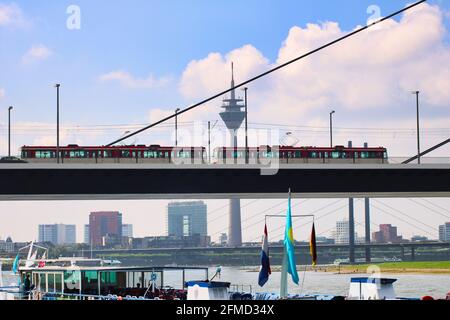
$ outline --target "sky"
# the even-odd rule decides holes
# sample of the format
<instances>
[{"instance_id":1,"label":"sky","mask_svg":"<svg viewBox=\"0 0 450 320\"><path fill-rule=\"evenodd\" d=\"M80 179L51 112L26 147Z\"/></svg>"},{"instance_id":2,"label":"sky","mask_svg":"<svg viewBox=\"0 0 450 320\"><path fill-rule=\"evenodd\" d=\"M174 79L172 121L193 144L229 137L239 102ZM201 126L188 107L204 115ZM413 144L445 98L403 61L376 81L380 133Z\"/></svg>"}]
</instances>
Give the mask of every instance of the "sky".
<instances>
[{"instance_id":1,"label":"sky","mask_svg":"<svg viewBox=\"0 0 450 320\"><path fill-rule=\"evenodd\" d=\"M0 0L0 155L7 154L7 107L13 105L12 150L15 155L22 145L55 145L55 83L61 83L62 144L104 145L130 131L150 123L229 87L231 62L235 63L236 82L240 82L339 37L381 15L385 16L407 5L410 1L373 0L309 1L230 0L152 1L139 0L9 1ZM335 110L335 143L343 145L352 140L356 145L368 144L387 147L391 157L408 157L416 152L415 101L411 91L421 90L421 140L423 148L430 147L448 138L450 131L450 2L432 0L373 29L314 55L249 86L249 123L254 131L273 130L280 136L291 131L302 145L328 145L328 112ZM125 221L135 224L135 233L140 236L165 234L166 201L88 202L0 202L0 238L8 236L24 241L37 234L37 223L77 223L78 241L82 241L82 226L91 210L121 210ZM425 223L437 230L437 225L449 220L450 199L416 200L420 205L410 200L382 200L387 204L419 219L421 228L412 226L375 208L379 215L378 223L394 223L406 235L425 234L432 231ZM213 131L213 145L221 145L227 134L219 118L221 101L218 99L180 117L181 144L206 144L205 131L207 121L218 122ZM256 216L244 233L244 240L258 238L262 228L259 213L281 202L273 200L243 201L243 217ZM126 143L173 144L173 122L131 139ZM217 233L227 222L225 200L207 201L210 209L211 233ZM328 217L319 228L326 231L347 214L345 207ZM311 200L298 207L310 212L331 204L337 200ZM433 157L449 157L450 146L434 152ZM193 141L193 127L203 128L199 140ZM251 137L250 144L264 142ZM437 214L423 206L430 206L442 214Z\"/></svg>"}]
</instances>

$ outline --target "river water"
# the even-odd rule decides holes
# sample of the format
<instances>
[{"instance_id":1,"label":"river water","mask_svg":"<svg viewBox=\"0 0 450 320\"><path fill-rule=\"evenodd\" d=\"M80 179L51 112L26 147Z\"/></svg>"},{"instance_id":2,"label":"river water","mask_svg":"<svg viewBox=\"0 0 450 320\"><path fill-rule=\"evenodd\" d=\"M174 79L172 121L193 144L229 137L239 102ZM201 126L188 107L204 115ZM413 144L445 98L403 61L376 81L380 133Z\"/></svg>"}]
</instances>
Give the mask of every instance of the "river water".
<instances>
[{"instance_id":1,"label":"river water","mask_svg":"<svg viewBox=\"0 0 450 320\"><path fill-rule=\"evenodd\" d=\"M398 280L393 284L398 297L417 298L427 295L437 298L445 298L446 294L450 291L450 275L386 274L381 274L382 277L394 278ZM289 294L325 294L345 296L348 294L350 279L354 277L367 275L350 274L340 274L317 272L303 272L299 271L300 285L295 287L289 279ZM280 286L280 272L274 272L265 286L261 289L258 285L258 272L254 272L255 268L249 269L229 267L223 267L220 277L214 280L230 282L234 285L244 285L244 291L249 291L250 285L253 292L269 292L278 293ZM166 273L165 278L165 284L179 288L182 282L179 274ZM17 277L8 272L4 272L3 278L5 286L13 284L17 284ZM203 280L203 273L193 272L187 274L187 280ZM209 270L210 277L216 272L215 267Z\"/></svg>"}]
</instances>

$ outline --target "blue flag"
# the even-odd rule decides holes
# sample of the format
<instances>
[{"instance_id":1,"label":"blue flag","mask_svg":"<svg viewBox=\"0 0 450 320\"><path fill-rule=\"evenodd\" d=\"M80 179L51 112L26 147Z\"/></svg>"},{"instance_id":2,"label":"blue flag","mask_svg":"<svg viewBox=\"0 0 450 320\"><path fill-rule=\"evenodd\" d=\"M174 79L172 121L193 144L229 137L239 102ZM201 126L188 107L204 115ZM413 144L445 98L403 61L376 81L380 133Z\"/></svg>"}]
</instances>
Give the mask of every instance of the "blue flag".
<instances>
[{"instance_id":1,"label":"blue flag","mask_svg":"<svg viewBox=\"0 0 450 320\"><path fill-rule=\"evenodd\" d=\"M285 237L284 241L285 251L287 255L287 271L291 276L294 283L298 285L299 283L299 277L297 273L296 264L294 245L293 229L292 224L291 201L291 194L289 193L288 207L286 221L286 230Z\"/></svg>"},{"instance_id":2,"label":"blue flag","mask_svg":"<svg viewBox=\"0 0 450 320\"><path fill-rule=\"evenodd\" d=\"M19 273L18 272L19 262L19 255L17 255L13 263L12 270L14 273L15 274Z\"/></svg>"}]
</instances>

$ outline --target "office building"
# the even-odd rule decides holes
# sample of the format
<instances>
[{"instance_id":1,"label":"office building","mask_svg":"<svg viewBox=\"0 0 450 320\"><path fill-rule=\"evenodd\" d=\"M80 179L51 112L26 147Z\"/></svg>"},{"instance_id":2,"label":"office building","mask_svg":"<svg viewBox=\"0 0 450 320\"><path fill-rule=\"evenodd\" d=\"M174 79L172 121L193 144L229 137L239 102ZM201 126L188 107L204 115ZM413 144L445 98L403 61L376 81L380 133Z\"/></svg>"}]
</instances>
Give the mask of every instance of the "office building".
<instances>
[{"instance_id":1,"label":"office building","mask_svg":"<svg viewBox=\"0 0 450 320\"><path fill-rule=\"evenodd\" d=\"M450 222L448 222L443 225L440 225L439 228L439 241L448 242L450 242Z\"/></svg>"},{"instance_id":2,"label":"office building","mask_svg":"<svg viewBox=\"0 0 450 320\"><path fill-rule=\"evenodd\" d=\"M202 201L195 201L193 202L176 202L168 204L168 213L167 217L168 235L170 236L183 237L196 235L205 236L207 235L207 205Z\"/></svg>"},{"instance_id":3,"label":"office building","mask_svg":"<svg viewBox=\"0 0 450 320\"><path fill-rule=\"evenodd\" d=\"M84 225L84 243L86 244L90 244L90 235L89 224L85 224L87 225Z\"/></svg>"},{"instance_id":4,"label":"office building","mask_svg":"<svg viewBox=\"0 0 450 320\"><path fill-rule=\"evenodd\" d=\"M39 225L38 232L38 241L42 243L47 242L57 245L73 244L76 243L76 225L54 224L46 224L44 225Z\"/></svg>"},{"instance_id":5,"label":"office building","mask_svg":"<svg viewBox=\"0 0 450 320\"><path fill-rule=\"evenodd\" d=\"M390 224L380 224L379 226L379 230L378 232L374 232L372 236L373 240L373 242L378 243L398 243L402 241L402 236L398 236L397 233L397 227L395 227Z\"/></svg>"},{"instance_id":6,"label":"office building","mask_svg":"<svg viewBox=\"0 0 450 320\"><path fill-rule=\"evenodd\" d=\"M122 236L122 215L120 212L110 211L104 211L102 212L91 212L89 219L89 242L91 242L93 246L103 246L103 240L105 236L121 238Z\"/></svg>"},{"instance_id":7,"label":"office building","mask_svg":"<svg viewBox=\"0 0 450 320\"><path fill-rule=\"evenodd\" d=\"M123 224L122 227L122 236L124 237L133 238L133 225L131 224Z\"/></svg>"},{"instance_id":8,"label":"office building","mask_svg":"<svg viewBox=\"0 0 450 320\"><path fill-rule=\"evenodd\" d=\"M9 253L15 253L15 245L11 238L9 237L5 240L0 240L0 252Z\"/></svg>"},{"instance_id":9,"label":"office building","mask_svg":"<svg viewBox=\"0 0 450 320\"><path fill-rule=\"evenodd\" d=\"M335 230L332 233L332 239L328 239L328 242L334 242L334 244L341 245L345 245L349 244L350 225L348 220L343 220L341 221L337 221ZM355 237L354 237L356 245L357 244L361 244L365 242L365 238L361 237L360 238L356 232L355 233Z\"/></svg>"}]
</instances>

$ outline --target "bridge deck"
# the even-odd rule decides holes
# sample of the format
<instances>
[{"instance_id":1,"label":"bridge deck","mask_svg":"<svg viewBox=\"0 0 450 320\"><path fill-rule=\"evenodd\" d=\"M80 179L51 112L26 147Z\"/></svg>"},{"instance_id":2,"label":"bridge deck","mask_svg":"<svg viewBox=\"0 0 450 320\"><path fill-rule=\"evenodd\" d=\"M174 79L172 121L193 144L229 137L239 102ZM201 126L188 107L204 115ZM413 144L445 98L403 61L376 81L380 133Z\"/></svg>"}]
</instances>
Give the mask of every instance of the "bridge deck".
<instances>
[{"instance_id":1,"label":"bridge deck","mask_svg":"<svg viewBox=\"0 0 450 320\"><path fill-rule=\"evenodd\" d=\"M0 169L0 200L73 200L116 199L166 199L189 198L220 199L235 196L242 198L285 198L290 187L294 197L313 198L376 197L450 197L450 164L399 165L361 164L321 164L281 165L277 168L262 168L258 166L232 165L225 166L205 165L148 165L144 164L122 165L106 165L96 164L92 165L20 164L1 164Z\"/></svg>"}]
</instances>

